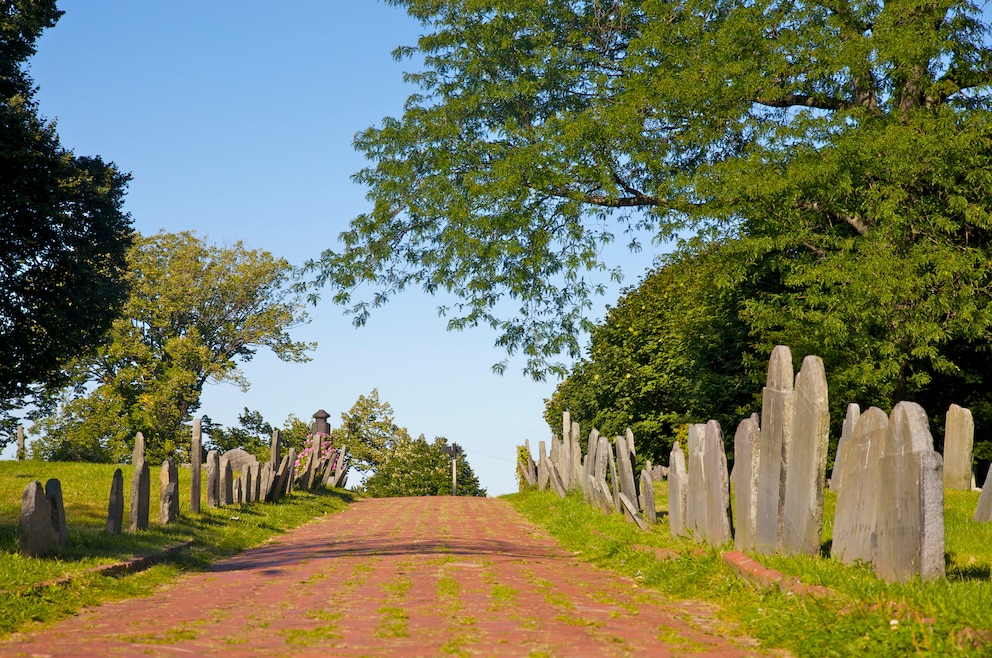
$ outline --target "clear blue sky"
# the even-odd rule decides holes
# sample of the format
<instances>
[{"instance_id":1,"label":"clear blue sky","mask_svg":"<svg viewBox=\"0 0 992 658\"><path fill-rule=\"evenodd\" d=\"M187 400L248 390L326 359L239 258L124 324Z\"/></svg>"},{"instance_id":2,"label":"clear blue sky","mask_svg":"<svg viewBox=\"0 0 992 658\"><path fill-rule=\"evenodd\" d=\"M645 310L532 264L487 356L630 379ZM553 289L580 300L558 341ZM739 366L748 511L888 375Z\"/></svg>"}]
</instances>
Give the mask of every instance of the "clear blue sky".
<instances>
[{"instance_id":1,"label":"clear blue sky","mask_svg":"<svg viewBox=\"0 0 992 658\"><path fill-rule=\"evenodd\" d=\"M349 179L366 162L350 146L355 132L402 112L402 103L415 89L402 82L403 71L417 68L417 61L395 62L390 54L397 45L413 45L422 29L401 10L373 0L289 0L279 3L250 0L62 0L63 19L41 37L31 69L43 115L56 121L62 143L79 155L99 155L133 174L126 205L139 232L193 230L213 243L244 242L300 264L333 244L350 219L367 209L364 190ZM320 407L329 411L333 425L360 395L375 389L394 407L396 421L415 435L442 435L466 448L470 463L492 496L515 490L514 446L529 438L533 445L551 435L541 415L556 382L535 383L521 374L517 362L500 378L489 367L504 357L487 329L449 334L435 311L438 301L411 290L374 313L366 328L357 329L329 301L310 311L314 322L296 331L293 337L319 342L312 363L286 364L263 352L243 368L252 385L247 394L228 384L206 386L200 412L225 425L235 424L243 407L260 411L268 422L280 426L290 413L306 419ZM651 262L650 254L626 255L627 284L633 284ZM618 286L602 303L615 302Z\"/></svg>"}]
</instances>

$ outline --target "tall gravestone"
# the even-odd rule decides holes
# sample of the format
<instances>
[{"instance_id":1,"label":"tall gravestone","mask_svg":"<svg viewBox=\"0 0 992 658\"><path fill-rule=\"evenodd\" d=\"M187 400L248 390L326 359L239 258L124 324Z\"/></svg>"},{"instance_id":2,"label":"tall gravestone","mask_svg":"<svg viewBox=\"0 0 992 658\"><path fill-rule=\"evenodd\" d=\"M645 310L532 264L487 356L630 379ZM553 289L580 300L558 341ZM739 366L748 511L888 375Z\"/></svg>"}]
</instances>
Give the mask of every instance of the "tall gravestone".
<instances>
[{"instance_id":1,"label":"tall gravestone","mask_svg":"<svg viewBox=\"0 0 992 658\"><path fill-rule=\"evenodd\" d=\"M641 506L646 520L651 524L657 523L657 515L653 484L649 469L643 469L641 475L640 480L642 496L642 501Z\"/></svg>"},{"instance_id":2,"label":"tall gravestone","mask_svg":"<svg viewBox=\"0 0 992 658\"><path fill-rule=\"evenodd\" d=\"M670 458L668 475L669 495L669 523L671 536L684 536L686 531L687 483L687 471L684 453L677 443L673 447Z\"/></svg>"},{"instance_id":3,"label":"tall gravestone","mask_svg":"<svg viewBox=\"0 0 992 658\"><path fill-rule=\"evenodd\" d=\"M280 430L274 428L270 441L270 460L275 468L281 463L281 437Z\"/></svg>"},{"instance_id":4,"label":"tall gravestone","mask_svg":"<svg viewBox=\"0 0 992 658\"><path fill-rule=\"evenodd\" d=\"M992 476L992 469L989 469L984 482L974 516L973 518L975 522L983 523L992 521Z\"/></svg>"},{"instance_id":5,"label":"tall gravestone","mask_svg":"<svg viewBox=\"0 0 992 658\"><path fill-rule=\"evenodd\" d=\"M219 480L219 496L221 505L229 505L234 504L235 500L234 495L234 483L233 470L230 461L221 459L220 475Z\"/></svg>"},{"instance_id":6,"label":"tall gravestone","mask_svg":"<svg viewBox=\"0 0 992 658\"><path fill-rule=\"evenodd\" d=\"M150 477L149 468L144 456L144 438L142 432L137 432L135 439L135 444L132 455L132 462L134 469L130 502L130 516L129 531L148 530L150 500Z\"/></svg>"},{"instance_id":7,"label":"tall gravestone","mask_svg":"<svg viewBox=\"0 0 992 658\"><path fill-rule=\"evenodd\" d=\"M698 541L704 541L706 530L706 487L704 465L704 457L706 424L697 423L688 425L686 462L687 474L685 492L686 498L685 515L684 519L686 530Z\"/></svg>"},{"instance_id":8,"label":"tall gravestone","mask_svg":"<svg viewBox=\"0 0 992 658\"><path fill-rule=\"evenodd\" d=\"M819 555L821 544L826 465L829 435L829 416L827 383L822 360L816 356L806 356L796 378L794 396L794 420L786 473L783 512L782 551L789 555Z\"/></svg>"},{"instance_id":9,"label":"tall gravestone","mask_svg":"<svg viewBox=\"0 0 992 658\"><path fill-rule=\"evenodd\" d=\"M850 565L858 561L869 563L874 561L877 547L877 529L879 513L880 479L879 463L888 432L889 418L880 408L872 407L859 416L848 439L843 437L837 449L835 476L838 483L831 552L832 557Z\"/></svg>"},{"instance_id":10,"label":"tall gravestone","mask_svg":"<svg viewBox=\"0 0 992 658\"><path fill-rule=\"evenodd\" d=\"M178 520L179 509L178 469L173 458L169 457L163 462L160 473L160 523L165 524L173 523Z\"/></svg>"},{"instance_id":11,"label":"tall gravestone","mask_svg":"<svg viewBox=\"0 0 992 658\"><path fill-rule=\"evenodd\" d=\"M847 407L845 419L842 425L841 435L838 442L837 451L835 455L834 464L831 474L829 486L831 491L839 491L842 473L838 466L841 460L841 454L843 447L851 438L861 413L859 404L851 403Z\"/></svg>"},{"instance_id":12,"label":"tall gravestone","mask_svg":"<svg viewBox=\"0 0 992 658\"><path fill-rule=\"evenodd\" d=\"M202 440L201 419L197 418L193 422L191 442L191 460L190 489L190 513L199 513L201 505L201 473L203 457L202 448Z\"/></svg>"},{"instance_id":13,"label":"tall gravestone","mask_svg":"<svg viewBox=\"0 0 992 658\"><path fill-rule=\"evenodd\" d=\"M27 485L22 495L22 506L18 521L18 550L22 555L36 557L50 554L58 543L56 530L52 523L52 512L50 503L40 482L36 480Z\"/></svg>"},{"instance_id":14,"label":"tall gravestone","mask_svg":"<svg viewBox=\"0 0 992 658\"><path fill-rule=\"evenodd\" d=\"M729 481L722 431L717 421L711 420L705 424L689 425L689 437L688 482L686 508L686 527L697 541L719 546L731 539Z\"/></svg>"},{"instance_id":15,"label":"tall gravestone","mask_svg":"<svg viewBox=\"0 0 992 658\"><path fill-rule=\"evenodd\" d=\"M206 461L207 468L206 489L206 498L208 507L218 507L220 500L220 458L218 450L211 450L207 452Z\"/></svg>"},{"instance_id":16,"label":"tall gravestone","mask_svg":"<svg viewBox=\"0 0 992 658\"><path fill-rule=\"evenodd\" d=\"M26 459L27 455L25 443L24 429L22 425L18 425L16 430L17 436L17 447L16 458L18 461L22 461Z\"/></svg>"},{"instance_id":17,"label":"tall gravestone","mask_svg":"<svg viewBox=\"0 0 992 658\"><path fill-rule=\"evenodd\" d=\"M296 463L298 458L295 447L290 447L288 455L289 457L288 464L289 462L289 475L286 480L284 494L289 495L293 491L295 479L296 479Z\"/></svg>"},{"instance_id":18,"label":"tall gravestone","mask_svg":"<svg viewBox=\"0 0 992 658\"><path fill-rule=\"evenodd\" d=\"M766 384L763 390L759 442L759 467L755 531L755 550L764 553L774 553L782 546L783 511L785 480L794 414L794 379L791 352L788 347L779 345L773 349L769 363Z\"/></svg>"},{"instance_id":19,"label":"tall gravestone","mask_svg":"<svg viewBox=\"0 0 992 658\"><path fill-rule=\"evenodd\" d=\"M112 534L118 534L122 532L124 498L122 469L117 468L113 476L108 503L108 513L106 527L106 532Z\"/></svg>"},{"instance_id":20,"label":"tall gravestone","mask_svg":"<svg viewBox=\"0 0 992 658\"><path fill-rule=\"evenodd\" d=\"M734 438L734 470L732 475L734 495L734 524L735 546L739 551L754 550L754 533L757 511L756 505L759 467L758 463L759 420L757 413L739 423Z\"/></svg>"},{"instance_id":21,"label":"tall gravestone","mask_svg":"<svg viewBox=\"0 0 992 658\"><path fill-rule=\"evenodd\" d=\"M233 486L233 503L238 505L245 504L243 478L239 477L234 479Z\"/></svg>"},{"instance_id":22,"label":"tall gravestone","mask_svg":"<svg viewBox=\"0 0 992 658\"><path fill-rule=\"evenodd\" d=\"M242 488L242 503L252 503L256 498L256 493L253 486L255 481L254 472L257 462L249 462L244 465L241 476Z\"/></svg>"},{"instance_id":23,"label":"tall gravestone","mask_svg":"<svg viewBox=\"0 0 992 658\"><path fill-rule=\"evenodd\" d=\"M639 494L634 476L632 457L631 451L627 442L627 438L622 436L617 436L615 440L616 444L618 473L619 477L620 491L624 494L632 501L638 501Z\"/></svg>"},{"instance_id":24,"label":"tall gravestone","mask_svg":"<svg viewBox=\"0 0 992 658\"><path fill-rule=\"evenodd\" d=\"M944 487L948 489L970 491L972 483L972 454L974 438L974 422L970 411L953 403L946 414L943 464L944 462Z\"/></svg>"},{"instance_id":25,"label":"tall gravestone","mask_svg":"<svg viewBox=\"0 0 992 658\"><path fill-rule=\"evenodd\" d=\"M547 465L548 461L548 458L545 441L539 441L538 445L539 455L539 459L537 465L537 486L539 490L546 490L549 485L549 477Z\"/></svg>"},{"instance_id":26,"label":"tall gravestone","mask_svg":"<svg viewBox=\"0 0 992 658\"><path fill-rule=\"evenodd\" d=\"M60 481L57 479L50 479L46 482L45 489L45 495L49 502L51 511L51 522L55 533L55 537L58 544L64 544L67 540L68 536L64 505Z\"/></svg>"},{"instance_id":27,"label":"tall gravestone","mask_svg":"<svg viewBox=\"0 0 992 658\"><path fill-rule=\"evenodd\" d=\"M877 542L875 570L884 580L904 582L916 577L928 580L944 577L944 538L942 458L934 449L925 411L917 403L901 402L893 408L879 465L879 498Z\"/></svg>"}]
</instances>

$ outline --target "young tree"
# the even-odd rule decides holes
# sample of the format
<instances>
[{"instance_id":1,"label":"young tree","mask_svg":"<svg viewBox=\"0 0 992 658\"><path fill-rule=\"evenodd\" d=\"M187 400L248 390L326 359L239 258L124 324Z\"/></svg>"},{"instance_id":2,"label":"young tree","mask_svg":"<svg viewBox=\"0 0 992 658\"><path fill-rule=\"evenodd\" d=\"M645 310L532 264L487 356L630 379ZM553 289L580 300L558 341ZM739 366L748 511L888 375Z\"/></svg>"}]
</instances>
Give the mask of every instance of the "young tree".
<instances>
[{"instance_id":1,"label":"young tree","mask_svg":"<svg viewBox=\"0 0 992 658\"><path fill-rule=\"evenodd\" d=\"M203 385L208 381L235 383L246 390L249 384L237 366L250 360L261 346L270 348L282 361L305 362L314 344L292 341L287 330L307 321L301 298L288 286L293 271L288 262L262 250L248 250L239 242L229 247L211 246L188 232L139 237L129 254L131 294L119 320L115 321L105 343L94 357L78 359L73 365L74 386L64 392L59 411L36 424L32 431L47 435L38 445L39 454L52 459L65 443L89 445L89 459L123 461L129 457L135 433L142 430L146 438L146 452L153 461L172 455L189 443L188 423L198 408Z\"/></svg>"},{"instance_id":2,"label":"young tree","mask_svg":"<svg viewBox=\"0 0 992 658\"><path fill-rule=\"evenodd\" d=\"M407 429L397 425L394 420L392 406L387 402L380 401L377 389L373 389L368 396L360 395L349 411L341 414L342 426L333 431L335 446L347 445L352 459L351 466L361 471L374 471L388 459L391 452L400 444L411 440Z\"/></svg>"},{"instance_id":3,"label":"young tree","mask_svg":"<svg viewBox=\"0 0 992 658\"><path fill-rule=\"evenodd\" d=\"M425 496L448 495L452 493L451 457L447 451L448 443L445 437L437 437L429 444L423 434L416 439L406 438L396 443L386 460L380 464L374 474L366 480L364 488L366 493L373 497ZM456 482L458 496L486 496L486 490L480 487L478 479L467 462L463 451L457 454Z\"/></svg>"},{"instance_id":4,"label":"young tree","mask_svg":"<svg viewBox=\"0 0 992 658\"><path fill-rule=\"evenodd\" d=\"M35 53L35 42L44 29L54 26L61 14L54 0L9 0L0 7L0 227L0 425L17 424L9 412L22 407L44 388L62 385L62 368L73 358L92 350L100 341L126 299L125 260L130 243L131 221L121 207L129 176L97 157L76 156L61 145L54 125L39 117L32 81L26 72L27 61ZM0 448L9 442L0 432Z\"/></svg>"},{"instance_id":5,"label":"young tree","mask_svg":"<svg viewBox=\"0 0 992 658\"><path fill-rule=\"evenodd\" d=\"M209 439L207 443L207 449L218 449L221 453L237 448L243 449L255 455L263 463L269 460L271 440L274 428L264 420L260 412L251 410L245 407L243 412L238 417L238 426L224 428L211 422L210 417L203 417L202 426Z\"/></svg>"}]
</instances>

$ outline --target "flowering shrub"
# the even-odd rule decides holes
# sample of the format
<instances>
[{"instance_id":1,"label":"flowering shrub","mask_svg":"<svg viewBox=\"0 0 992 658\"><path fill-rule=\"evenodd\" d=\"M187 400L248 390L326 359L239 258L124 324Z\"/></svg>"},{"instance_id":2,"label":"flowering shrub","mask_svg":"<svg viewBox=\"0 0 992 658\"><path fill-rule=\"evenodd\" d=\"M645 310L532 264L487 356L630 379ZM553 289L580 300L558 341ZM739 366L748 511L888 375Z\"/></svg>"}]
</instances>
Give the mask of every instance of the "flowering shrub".
<instances>
[{"instance_id":1,"label":"flowering shrub","mask_svg":"<svg viewBox=\"0 0 992 658\"><path fill-rule=\"evenodd\" d=\"M307 441L306 445L298 455L294 464L294 473L297 478L302 475L313 450L313 438L316 436L320 437L320 453L318 458L329 458L336 455L337 451L332 447L332 435L321 432L307 434Z\"/></svg>"}]
</instances>

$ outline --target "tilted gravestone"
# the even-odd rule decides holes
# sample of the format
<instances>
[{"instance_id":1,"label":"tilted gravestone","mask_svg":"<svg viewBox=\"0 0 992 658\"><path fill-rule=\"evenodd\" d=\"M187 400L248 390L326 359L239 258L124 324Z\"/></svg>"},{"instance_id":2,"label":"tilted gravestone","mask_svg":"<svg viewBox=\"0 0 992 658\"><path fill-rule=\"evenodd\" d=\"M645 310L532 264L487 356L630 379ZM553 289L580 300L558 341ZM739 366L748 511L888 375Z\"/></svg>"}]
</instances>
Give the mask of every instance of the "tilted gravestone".
<instances>
[{"instance_id":1,"label":"tilted gravestone","mask_svg":"<svg viewBox=\"0 0 992 658\"><path fill-rule=\"evenodd\" d=\"M835 492L839 490L842 475L842 471L838 467L843 446L850 440L853 435L854 429L860 417L861 412L859 404L854 403L850 403L847 408L845 419L842 425L841 435L839 439L833 467L831 474L829 485L830 490Z\"/></svg>"},{"instance_id":2,"label":"tilted gravestone","mask_svg":"<svg viewBox=\"0 0 992 658\"><path fill-rule=\"evenodd\" d=\"M617 453L617 463L619 475L619 479L620 491L626 495L630 501L637 501L639 496L633 470L632 453L626 437L617 436L615 440Z\"/></svg>"},{"instance_id":3,"label":"tilted gravestone","mask_svg":"<svg viewBox=\"0 0 992 658\"><path fill-rule=\"evenodd\" d=\"M757 512L756 505L758 482L758 444L760 432L757 413L739 423L734 438L734 467L732 478L734 497L734 523L735 547L741 551L754 550L754 530Z\"/></svg>"},{"instance_id":4,"label":"tilted gravestone","mask_svg":"<svg viewBox=\"0 0 992 658\"><path fill-rule=\"evenodd\" d=\"M191 444L191 455L190 494L190 513L200 513L201 491L202 445L201 420L198 418L193 421Z\"/></svg>"},{"instance_id":5,"label":"tilted gravestone","mask_svg":"<svg viewBox=\"0 0 992 658\"><path fill-rule=\"evenodd\" d=\"M982 523L992 521L992 476L992 469L991 467L986 475L974 516L974 521Z\"/></svg>"},{"instance_id":6,"label":"tilted gravestone","mask_svg":"<svg viewBox=\"0 0 992 658\"><path fill-rule=\"evenodd\" d=\"M879 465L879 499L877 541L875 568L878 575L885 580L904 582L916 577L926 580L944 577L944 531L942 458L934 449L925 411L917 403L901 402L893 408Z\"/></svg>"},{"instance_id":7,"label":"tilted gravestone","mask_svg":"<svg viewBox=\"0 0 992 658\"><path fill-rule=\"evenodd\" d=\"M45 495L48 500L51 507L51 522L55 531L57 543L64 544L67 540L68 536L63 499L60 481L57 479L50 479L46 482L45 489Z\"/></svg>"},{"instance_id":8,"label":"tilted gravestone","mask_svg":"<svg viewBox=\"0 0 992 658\"><path fill-rule=\"evenodd\" d=\"M270 460L275 466L281 463L281 437L280 430L274 428L270 441Z\"/></svg>"},{"instance_id":9,"label":"tilted gravestone","mask_svg":"<svg viewBox=\"0 0 992 658\"><path fill-rule=\"evenodd\" d=\"M974 438L974 422L970 411L953 403L946 414L943 464L944 462L944 487L948 489L970 491L972 483L972 453Z\"/></svg>"},{"instance_id":10,"label":"tilted gravestone","mask_svg":"<svg viewBox=\"0 0 992 658\"><path fill-rule=\"evenodd\" d=\"M278 502L284 494L286 477L289 477L289 470L291 467L289 460L289 455L284 455L281 460L280 463L273 476L271 499L274 502Z\"/></svg>"},{"instance_id":11,"label":"tilted gravestone","mask_svg":"<svg viewBox=\"0 0 992 658\"><path fill-rule=\"evenodd\" d=\"M135 445L132 455L132 462L134 469L130 502L130 514L129 531L147 530L149 521L150 497L150 475L148 465L144 458L144 438L142 433L138 432L135 438Z\"/></svg>"},{"instance_id":12,"label":"tilted gravestone","mask_svg":"<svg viewBox=\"0 0 992 658\"><path fill-rule=\"evenodd\" d=\"M124 500L123 485L123 476L121 468L117 468L113 476L109 497L108 506L108 513L106 527L106 532L112 534L118 534L122 532Z\"/></svg>"},{"instance_id":13,"label":"tilted gravestone","mask_svg":"<svg viewBox=\"0 0 992 658\"><path fill-rule=\"evenodd\" d=\"M758 454L759 464L758 488L756 504L755 549L763 553L774 553L781 547L785 480L794 413L794 379L791 352L788 347L779 345L774 348L770 358L766 384L763 390Z\"/></svg>"},{"instance_id":14,"label":"tilted gravestone","mask_svg":"<svg viewBox=\"0 0 992 658\"><path fill-rule=\"evenodd\" d=\"M234 481L232 465L228 460L220 459L219 492L219 503L222 505L229 505L234 504L235 500L234 495Z\"/></svg>"},{"instance_id":15,"label":"tilted gravestone","mask_svg":"<svg viewBox=\"0 0 992 658\"><path fill-rule=\"evenodd\" d=\"M169 457L163 462L160 473L160 523L165 524L173 523L178 520L179 509L178 469L173 458Z\"/></svg>"},{"instance_id":16,"label":"tilted gravestone","mask_svg":"<svg viewBox=\"0 0 992 658\"><path fill-rule=\"evenodd\" d=\"M673 447L670 458L668 474L669 496L669 508L668 512L670 533L673 537L686 535L687 480L687 472L684 454L680 446L676 443Z\"/></svg>"},{"instance_id":17,"label":"tilted gravestone","mask_svg":"<svg viewBox=\"0 0 992 658\"><path fill-rule=\"evenodd\" d=\"M340 450L337 457L337 461L335 465L334 477L331 484L332 488L339 488L343 487L346 480L348 465L348 445L343 445Z\"/></svg>"},{"instance_id":18,"label":"tilted gravestone","mask_svg":"<svg viewBox=\"0 0 992 658\"><path fill-rule=\"evenodd\" d=\"M293 491L296 474L297 453L295 447L290 447L288 455L288 459L289 469L285 484L284 494L287 495Z\"/></svg>"},{"instance_id":19,"label":"tilted gravestone","mask_svg":"<svg viewBox=\"0 0 992 658\"><path fill-rule=\"evenodd\" d=\"M58 543L58 532L52 522L52 507L40 482L36 480L27 485L22 495L22 506L18 521L18 550L22 555L34 557L38 557L50 554L55 548Z\"/></svg>"},{"instance_id":20,"label":"tilted gravestone","mask_svg":"<svg viewBox=\"0 0 992 658\"><path fill-rule=\"evenodd\" d=\"M539 441L538 447L539 449L539 459L537 465L537 486L539 490L547 490L550 480L547 466L548 460L546 445L545 441Z\"/></svg>"},{"instance_id":21,"label":"tilted gravestone","mask_svg":"<svg viewBox=\"0 0 992 658\"><path fill-rule=\"evenodd\" d=\"M218 450L211 450L207 452L206 460L207 470L206 487L206 492L207 506L212 508L218 506L220 502L220 456Z\"/></svg>"},{"instance_id":22,"label":"tilted gravestone","mask_svg":"<svg viewBox=\"0 0 992 658\"><path fill-rule=\"evenodd\" d=\"M859 561L869 563L874 560L877 546L877 531L880 488L879 462L888 432L889 418L880 408L872 407L862 414L858 413L858 419L850 435L839 444L836 458L835 477L838 483L836 506L833 528L831 556L847 564L852 564Z\"/></svg>"},{"instance_id":23,"label":"tilted gravestone","mask_svg":"<svg viewBox=\"0 0 992 658\"><path fill-rule=\"evenodd\" d=\"M816 356L806 356L796 378L794 394L794 417L786 471L783 516L782 551L788 555L818 555L821 547L825 479L829 432L829 416L827 382L822 360Z\"/></svg>"}]
</instances>

